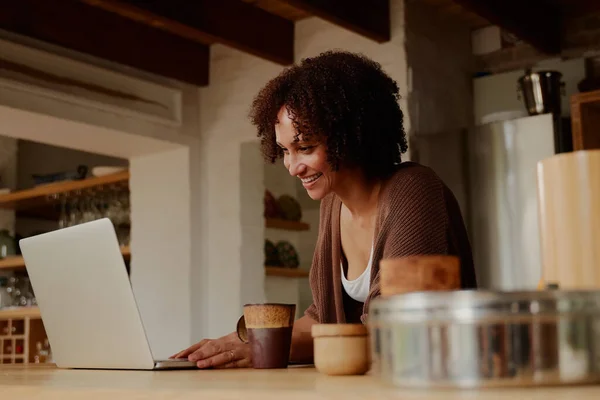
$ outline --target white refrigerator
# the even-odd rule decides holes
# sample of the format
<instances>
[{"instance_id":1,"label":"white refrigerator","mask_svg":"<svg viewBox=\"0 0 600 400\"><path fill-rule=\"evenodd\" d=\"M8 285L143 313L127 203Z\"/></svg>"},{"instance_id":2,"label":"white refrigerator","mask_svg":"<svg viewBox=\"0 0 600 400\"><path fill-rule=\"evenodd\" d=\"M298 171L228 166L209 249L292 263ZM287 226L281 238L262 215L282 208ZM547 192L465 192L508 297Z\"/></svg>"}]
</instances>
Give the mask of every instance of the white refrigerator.
<instances>
[{"instance_id":1,"label":"white refrigerator","mask_svg":"<svg viewBox=\"0 0 600 400\"><path fill-rule=\"evenodd\" d=\"M469 189L469 231L479 286L484 289L507 290L535 289L541 277L540 233L539 235L536 172L537 162L555 154L553 121L551 113L490 123L476 127L469 131L467 142Z\"/></svg>"}]
</instances>

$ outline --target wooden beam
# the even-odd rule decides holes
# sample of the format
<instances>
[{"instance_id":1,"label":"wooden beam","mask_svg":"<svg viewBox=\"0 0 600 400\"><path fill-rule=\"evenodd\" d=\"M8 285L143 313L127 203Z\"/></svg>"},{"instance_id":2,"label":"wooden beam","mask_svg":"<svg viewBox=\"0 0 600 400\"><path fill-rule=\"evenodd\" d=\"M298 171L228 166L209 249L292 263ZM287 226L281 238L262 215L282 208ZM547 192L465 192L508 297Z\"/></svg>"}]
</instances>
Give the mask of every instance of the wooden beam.
<instances>
[{"instance_id":1,"label":"wooden beam","mask_svg":"<svg viewBox=\"0 0 600 400\"><path fill-rule=\"evenodd\" d=\"M586 16L586 14L591 13L595 13L600 11L600 2L597 0L548 0L552 5L564 15L570 17Z\"/></svg>"},{"instance_id":2,"label":"wooden beam","mask_svg":"<svg viewBox=\"0 0 600 400\"><path fill-rule=\"evenodd\" d=\"M582 0L575 4L565 3L564 1L562 9L568 12L571 7L573 7L579 15L584 15L587 13L595 13L600 11L600 3L596 0Z\"/></svg>"},{"instance_id":3,"label":"wooden beam","mask_svg":"<svg viewBox=\"0 0 600 400\"><path fill-rule=\"evenodd\" d=\"M552 54L560 54L561 46L561 22L560 13L550 5L540 0L453 0L457 3L485 18L490 22L503 28L545 53Z\"/></svg>"},{"instance_id":4,"label":"wooden beam","mask_svg":"<svg viewBox=\"0 0 600 400\"><path fill-rule=\"evenodd\" d=\"M180 36L206 44L220 43L285 66L294 62L294 26L293 22L238 0L80 0L87 3Z\"/></svg>"},{"instance_id":5,"label":"wooden beam","mask_svg":"<svg viewBox=\"0 0 600 400\"><path fill-rule=\"evenodd\" d=\"M304 11L319 17L332 23L381 43L389 41L391 36L389 0L283 0L279 0Z\"/></svg>"},{"instance_id":6,"label":"wooden beam","mask_svg":"<svg viewBox=\"0 0 600 400\"><path fill-rule=\"evenodd\" d=\"M209 47L167 33L82 3L76 0L3 0L0 9L0 28L9 31L100 58L185 82L201 86L208 85Z\"/></svg>"}]
</instances>

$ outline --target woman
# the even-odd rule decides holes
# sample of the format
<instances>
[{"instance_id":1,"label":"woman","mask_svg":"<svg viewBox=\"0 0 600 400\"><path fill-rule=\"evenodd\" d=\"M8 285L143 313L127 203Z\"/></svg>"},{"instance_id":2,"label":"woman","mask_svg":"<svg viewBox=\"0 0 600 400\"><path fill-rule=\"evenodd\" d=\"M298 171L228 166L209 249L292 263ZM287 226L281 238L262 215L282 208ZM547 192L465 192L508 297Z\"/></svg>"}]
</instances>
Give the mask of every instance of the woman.
<instances>
[{"instance_id":1,"label":"woman","mask_svg":"<svg viewBox=\"0 0 600 400\"><path fill-rule=\"evenodd\" d=\"M310 197L321 201L319 233L310 274L313 303L294 325L290 360L294 362L312 362L311 325L315 323L365 322L370 300L379 295L379 261L383 258L420 254L456 254L461 260L461 280L464 288L476 288L476 283L470 245L459 207L452 193L431 169L412 162L401 162L401 155L408 149L403 124L403 114L398 104L399 92L397 84L381 70L380 65L360 55L344 52L327 52L317 57L305 59L301 63L286 70L267 84L254 100L251 111L252 122L257 128L265 158L271 163L282 157L286 168L292 176L299 178ZM198 368L251 366L251 353L248 345L241 342L235 332L217 340L204 340L175 355L197 361Z\"/></svg>"}]
</instances>

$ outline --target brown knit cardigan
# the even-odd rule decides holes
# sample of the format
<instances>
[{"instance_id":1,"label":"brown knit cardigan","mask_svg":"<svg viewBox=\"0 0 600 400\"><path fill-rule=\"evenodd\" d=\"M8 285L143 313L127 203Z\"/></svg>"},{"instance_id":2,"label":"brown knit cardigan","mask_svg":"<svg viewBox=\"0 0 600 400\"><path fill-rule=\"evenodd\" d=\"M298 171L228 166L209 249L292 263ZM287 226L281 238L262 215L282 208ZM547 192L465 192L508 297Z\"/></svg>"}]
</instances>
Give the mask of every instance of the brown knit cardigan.
<instances>
[{"instance_id":1,"label":"brown knit cardigan","mask_svg":"<svg viewBox=\"0 0 600 400\"><path fill-rule=\"evenodd\" d=\"M476 280L470 244L459 206L454 196L437 175L429 168L413 162L404 162L390 179L386 181L380 192L373 247L373 259L370 281L370 293L365 303L358 302L347 296L342 286L340 263L341 257L340 214L342 203L339 197L332 193L326 196L321 202L319 232L309 277L313 298L313 302L304 313L319 323L364 322L368 313L369 301L380 294L379 279L379 261L384 258L424 254L443 254L458 255L461 263L461 284L463 288L476 288Z\"/></svg>"}]
</instances>

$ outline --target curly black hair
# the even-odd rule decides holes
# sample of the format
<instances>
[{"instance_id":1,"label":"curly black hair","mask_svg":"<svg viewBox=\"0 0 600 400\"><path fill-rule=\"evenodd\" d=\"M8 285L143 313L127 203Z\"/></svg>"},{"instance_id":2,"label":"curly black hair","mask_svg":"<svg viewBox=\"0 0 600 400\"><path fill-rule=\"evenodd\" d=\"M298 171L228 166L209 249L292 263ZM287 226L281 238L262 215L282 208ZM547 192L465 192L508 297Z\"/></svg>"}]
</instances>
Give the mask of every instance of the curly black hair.
<instances>
[{"instance_id":1,"label":"curly black hair","mask_svg":"<svg viewBox=\"0 0 600 400\"><path fill-rule=\"evenodd\" d=\"M380 64L362 55L343 51L328 51L315 57L303 59L299 64L289 67L263 87L253 101L249 118L257 128L263 154L267 161L273 163L284 154L276 143L275 130L278 112L285 105L297 130L296 141L301 135L304 140L314 137L326 144L328 161L335 172L341 166L360 167L367 178L384 179L395 171L408 147L403 124L403 115L398 102L400 97L398 85L382 69Z\"/></svg>"}]
</instances>

